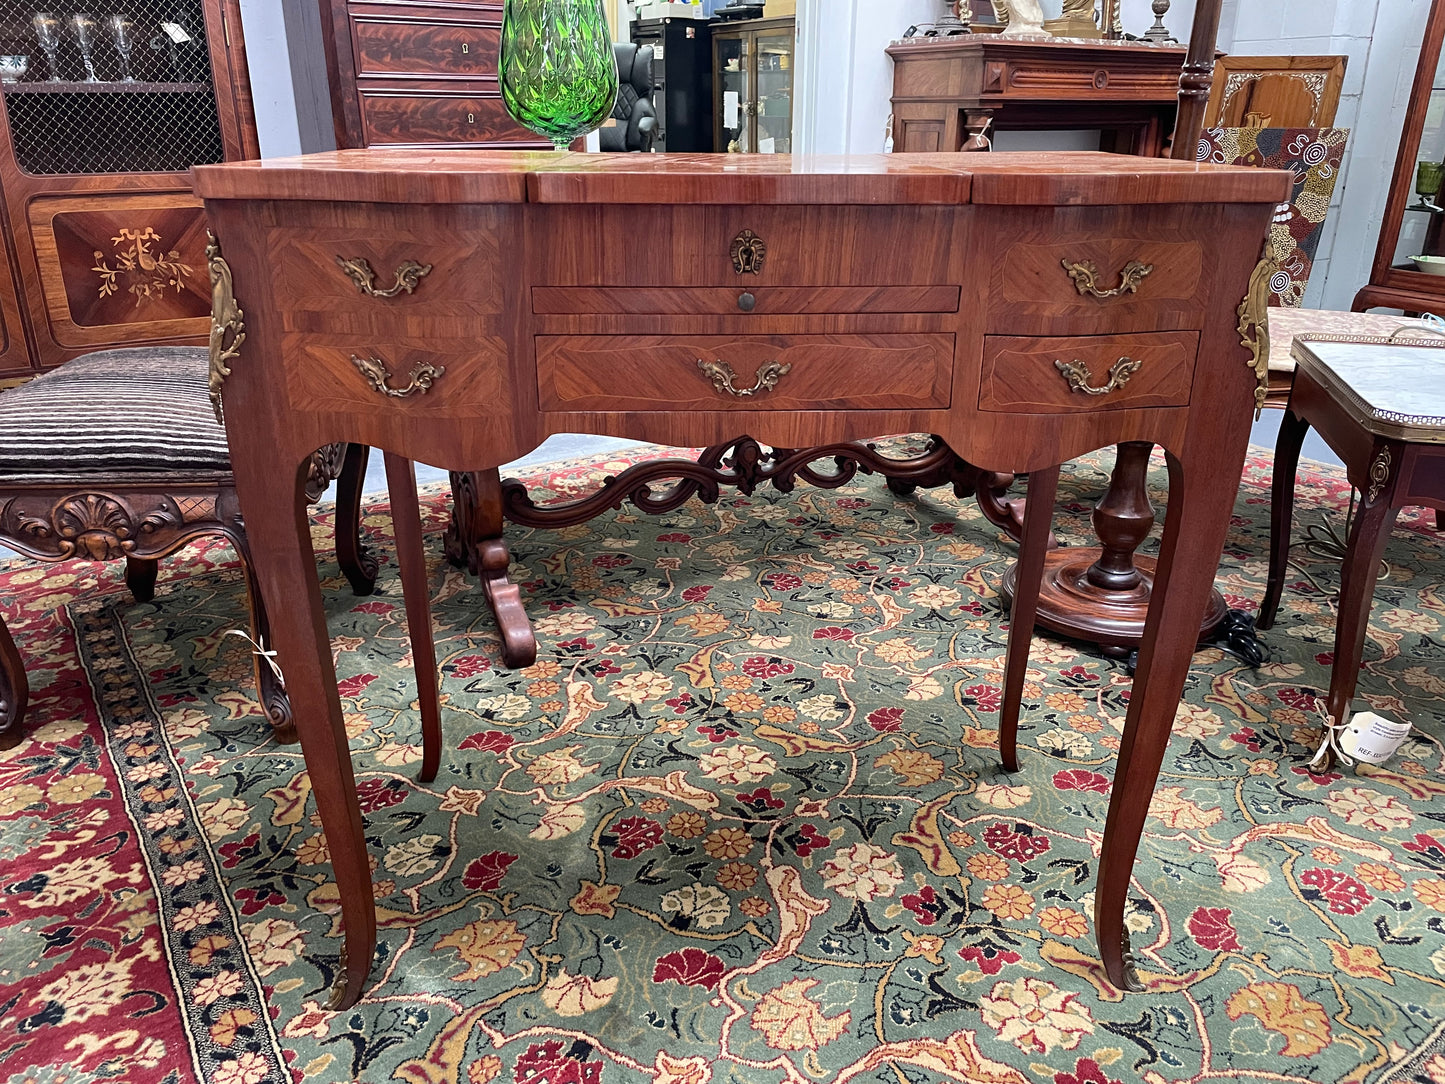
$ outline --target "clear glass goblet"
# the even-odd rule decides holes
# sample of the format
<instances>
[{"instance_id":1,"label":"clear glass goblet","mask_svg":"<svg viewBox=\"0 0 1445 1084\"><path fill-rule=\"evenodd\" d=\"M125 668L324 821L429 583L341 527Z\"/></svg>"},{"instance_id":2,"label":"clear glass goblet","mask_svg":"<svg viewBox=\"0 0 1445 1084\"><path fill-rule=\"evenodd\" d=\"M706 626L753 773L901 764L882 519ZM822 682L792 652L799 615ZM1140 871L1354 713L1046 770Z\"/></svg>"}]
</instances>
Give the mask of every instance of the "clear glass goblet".
<instances>
[{"instance_id":1,"label":"clear glass goblet","mask_svg":"<svg viewBox=\"0 0 1445 1084\"><path fill-rule=\"evenodd\" d=\"M106 24L120 60L121 82L135 82L130 69L130 57L134 42L134 23L126 14L117 13L106 18Z\"/></svg>"},{"instance_id":2,"label":"clear glass goblet","mask_svg":"<svg viewBox=\"0 0 1445 1084\"><path fill-rule=\"evenodd\" d=\"M69 21L79 49L85 73L85 82L90 83L99 82L93 63L93 53L97 28L96 20L88 14L78 13L72 15Z\"/></svg>"},{"instance_id":3,"label":"clear glass goblet","mask_svg":"<svg viewBox=\"0 0 1445 1084\"><path fill-rule=\"evenodd\" d=\"M60 42L60 20L53 14L46 12L37 12L32 19L32 25L39 45L45 55L50 75L49 82L61 82L58 63L58 50Z\"/></svg>"}]
</instances>

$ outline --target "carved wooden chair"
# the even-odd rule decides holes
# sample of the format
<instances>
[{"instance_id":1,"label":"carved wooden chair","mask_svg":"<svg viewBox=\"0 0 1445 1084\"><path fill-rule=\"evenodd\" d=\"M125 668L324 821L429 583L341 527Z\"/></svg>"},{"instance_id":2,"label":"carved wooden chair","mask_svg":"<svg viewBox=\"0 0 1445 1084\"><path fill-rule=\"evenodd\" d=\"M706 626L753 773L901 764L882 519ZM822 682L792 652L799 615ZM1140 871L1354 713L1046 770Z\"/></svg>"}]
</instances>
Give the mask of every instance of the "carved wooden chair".
<instances>
[{"instance_id":1,"label":"carved wooden chair","mask_svg":"<svg viewBox=\"0 0 1445 1084\"><path fill-rule=\"evenodd\" d=\"M209 353L206 347L152 346L89 353L0 396L0 544L42 561L125 559L127 585L138 602L153 597L158 561L197 537L220 534L232 542L245 571L253 640L268 641L268 626L232 481L225 433L214 417L207 386ZM314 501L339 477L336 523L338 560L356 594L372 592L377 567L359 543L359 505L368 449L336 443L315 453L309 465L307 496ZM0 748L18 743L29 691L22 660L0 613ZM270 669L256 659L258 697L280 741L295 740L289 701Z\"/></svg>"}]
</instances>

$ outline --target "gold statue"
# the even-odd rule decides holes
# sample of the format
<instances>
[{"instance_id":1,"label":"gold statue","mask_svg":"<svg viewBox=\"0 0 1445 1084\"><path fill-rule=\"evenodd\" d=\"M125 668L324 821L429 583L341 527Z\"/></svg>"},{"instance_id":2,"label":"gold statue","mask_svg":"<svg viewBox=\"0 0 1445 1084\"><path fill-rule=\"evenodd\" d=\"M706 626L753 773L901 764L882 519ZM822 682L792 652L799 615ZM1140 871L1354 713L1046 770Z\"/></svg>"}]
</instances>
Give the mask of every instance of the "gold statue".
<instances>
[{"instance_id":1,"label":"gold statue","mask_svg":"<svg viewBox=\"0 0 1445 1084\"><path fill-rule=\"evenodd\" d=\"M1053 36L1069 38L1099 38L1100 32L1095 20L1096 0L1064 0L1060 18L1048 21L1043 25Z\"/></svg>"}]
</instances>

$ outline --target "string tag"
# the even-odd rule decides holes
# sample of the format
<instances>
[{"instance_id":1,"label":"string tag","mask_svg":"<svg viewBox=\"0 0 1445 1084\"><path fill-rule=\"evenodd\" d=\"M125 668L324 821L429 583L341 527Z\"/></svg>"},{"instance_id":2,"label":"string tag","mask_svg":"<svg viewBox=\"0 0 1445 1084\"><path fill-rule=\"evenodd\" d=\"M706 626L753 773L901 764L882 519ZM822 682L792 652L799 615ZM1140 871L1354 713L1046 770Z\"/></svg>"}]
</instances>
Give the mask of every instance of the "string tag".
<instances>
[{"instance_id":1,"label":"string tag","mask_svg":"<svg viewBox=\"0 0 1445 1084\"><path fill-rule=\"evenodd\" d=\"M1319 748L1309 763L1309 767L1314 768L1323 764L1326 752L1332 749L1347 765L1359 760L1377 766L1386 762L1400 747L1409 735L1412 728L1410 723L1392 721L1372 711L1348 712L1343 723L1335 726L1323 710L1322 701L1317 701L1316 709L1324 720L1323 737Z\"/></svg>"},{"instance_id":2,"label":"string tag","mask_svg":"<svg viewBox=\"0 0 1445 1084\"><path fill-rule=\"evenodd\" d=\"M1339 746L1347 756L1378 766L1386 761L1399 749L1410 733L1411 724L1391 721L1373 712L1361 712L1353 715L1337 739Z\"/></svg>"},{"instance_id":3,"label":"string tag","mask_svg":"<svg viewBox=\"0 0 1445 1084\"><path fill-rule=\"evenodd\" d=\"M285 679L277 660L277 653L275 649L266 649L263 642L259 642L254 639L245 631L238 629L226 630L223 636L235 636L244 640L253 647L253 653L264 661L269 667L282 687L285 687Z\"/></svg>"}]
</instances>

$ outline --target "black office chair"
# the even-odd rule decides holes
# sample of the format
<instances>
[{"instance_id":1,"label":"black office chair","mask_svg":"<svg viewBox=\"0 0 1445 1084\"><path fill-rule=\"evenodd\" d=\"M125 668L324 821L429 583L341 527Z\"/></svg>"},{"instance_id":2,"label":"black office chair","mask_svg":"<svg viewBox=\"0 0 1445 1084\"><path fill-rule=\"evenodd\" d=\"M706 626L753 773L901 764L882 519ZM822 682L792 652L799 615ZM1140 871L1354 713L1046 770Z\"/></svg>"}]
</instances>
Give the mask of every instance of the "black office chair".
<instances>
[{"instance_id":1,"label":"black office chair","mask_svg":"<svg viewBox=\"0 0 1445 1084\"><path fill-rule=\"evenodd\" d=\"M602 151L650 151L658 128L657 114L652 100L654 51L652 46L639 46L632 43L614 43L614 51L619 73L619 93L611 116L618 122L600 129L600 147Z\"/></svg>"}]
</instances>

